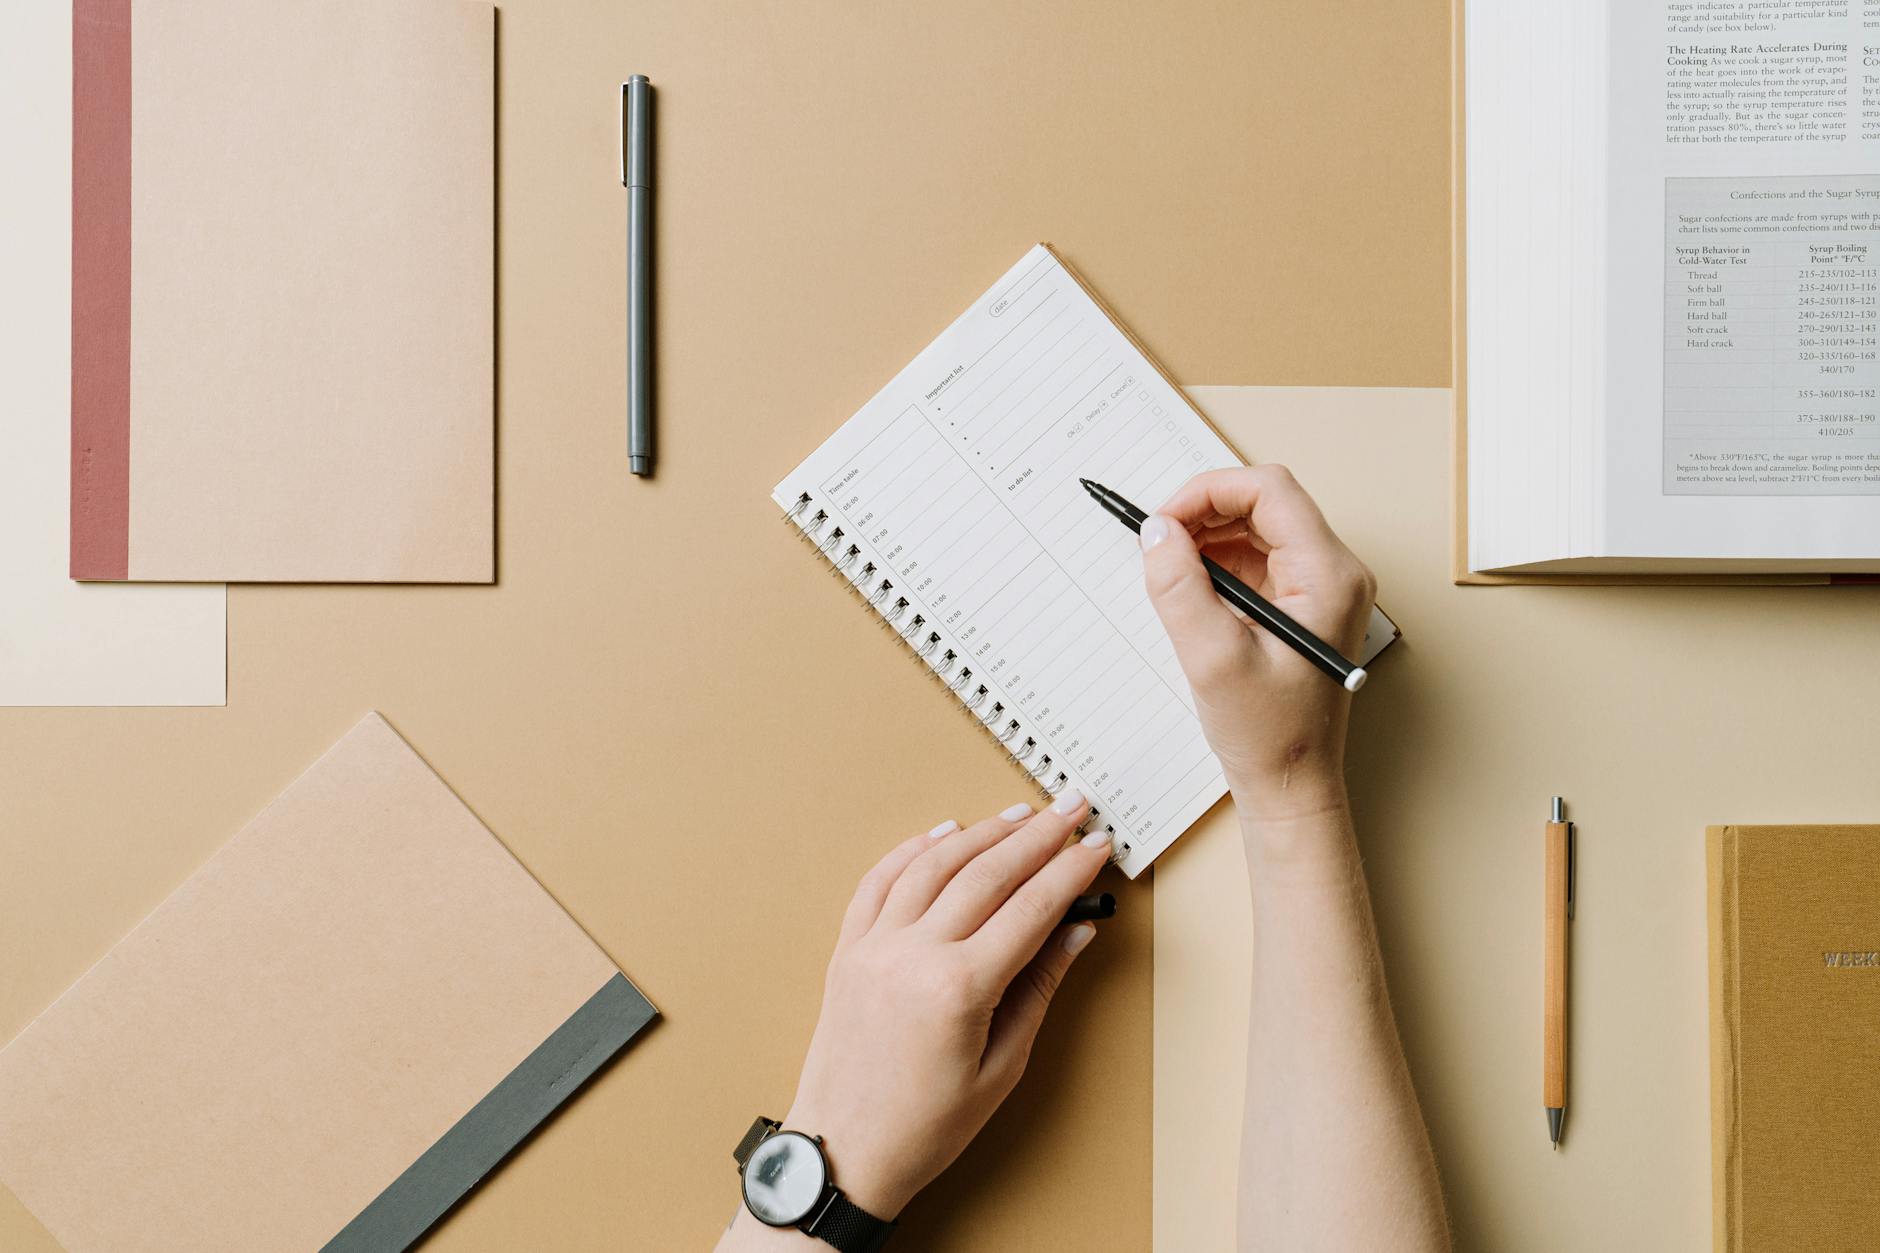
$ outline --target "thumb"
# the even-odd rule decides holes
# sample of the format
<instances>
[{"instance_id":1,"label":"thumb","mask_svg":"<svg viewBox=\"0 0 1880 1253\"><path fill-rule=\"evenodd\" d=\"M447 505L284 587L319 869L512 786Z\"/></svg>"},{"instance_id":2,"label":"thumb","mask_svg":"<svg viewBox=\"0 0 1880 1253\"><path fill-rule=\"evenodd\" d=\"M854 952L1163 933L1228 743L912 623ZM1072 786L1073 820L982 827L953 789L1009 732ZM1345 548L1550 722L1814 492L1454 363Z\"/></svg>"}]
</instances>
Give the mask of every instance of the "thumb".
<instances>
[{"instance_id":1,"label":"thumb","mask_svg":"<svg viewBox=\"0 0 1880 1253\"><path fill-rule=\"evenodd\" d=\"M1146 589L1190 684L1196 691L1213 690L1245 672L1258 652L1244 624L1215 593L1195 542L1184 526L1160 514L1145 519L1140 531Z\"/></svg>"},{"instance_id":2,"label":"thumb","mask_svg":"<svg viewBox=\"0 0 1880 1253\"><path fill-rule=\"evenodd\" d=\"M1096 934L1095 924L1086 921L1056 930L1037 955L1012 981L993 1016L981 1071L1009 1088L1021 1075L1049 1005L1072 962Z\"/></svg>"}]
</instances>

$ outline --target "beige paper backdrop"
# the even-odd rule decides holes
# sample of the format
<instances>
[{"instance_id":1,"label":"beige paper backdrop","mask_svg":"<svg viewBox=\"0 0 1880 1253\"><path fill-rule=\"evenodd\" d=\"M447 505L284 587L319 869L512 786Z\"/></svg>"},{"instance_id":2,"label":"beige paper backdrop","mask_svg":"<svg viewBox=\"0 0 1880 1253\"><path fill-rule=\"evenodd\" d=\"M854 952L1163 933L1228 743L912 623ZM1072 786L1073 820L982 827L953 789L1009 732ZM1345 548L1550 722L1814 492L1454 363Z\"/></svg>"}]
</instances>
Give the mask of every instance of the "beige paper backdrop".
<instances>
[{"instance_id":1,"label":"beige paper backdrop","mask_svg":"<svg viewBox=\"0 0 1880 1253\"><path fill-rule=\"evenodd\" d=\"M366 710L380 708L663 1010L664 1019L449 1220L430 1246L441 1252L705 1247L736 1203L730 1148L753 1115L787 1105L839 909L859 872L901 832L995 811L1024 794L1019 778L774 519L766 491L1035 240L1051 239L1183 381L1442 384L1448 378L1448 56L1445 0L1270 5L1098 0L930 5L708 0L506 0L499 15L498 585L494 587L237 587L231 594L227 710L0 711L0 1036L14 1034ZM1150 1235L1150 894L1136 884L1065 990L1025 1086L988 1138L911 1210L902 1250L1051 1247L1070 1230L1087 1249L1142 1250ZM618 82L639 71L659 86L660 477L630 481L624 452L624 196L617 177ZM50 1253L48 1237L0 1194L0 1249Z\"/></svg>"},{"instance_id":2,"label":"beige paper backdrop","mask_svg":"<svg viewBox=\"0 0 1880 1253\"><path fill-rule=\"evenodd\" d=\"M1380 599L1404 630L1356 702L1347 772L1396 1010L1439 1160L1460 1251L1698 1250L1710 1247L1710 1183L1704 827L1719 822L1873 822L1880 812L1873 765L1880 677L1872 652L1880 588L1458 588L1448 584L1448 391L1196 388L1195 399L1230 439L1290 464L1381 578ZM1156 866L1156 1248L1167 1253L1229 1250L1242 1089L1248 960L1244 857L1231 816L1219 810ZM1578 828L1577 914L1571 936L1568 1114L1561 1151L1550 1151L1541 1105L1542 829L1551 795L1563 794Z\"/></svg>"}]
</instances>

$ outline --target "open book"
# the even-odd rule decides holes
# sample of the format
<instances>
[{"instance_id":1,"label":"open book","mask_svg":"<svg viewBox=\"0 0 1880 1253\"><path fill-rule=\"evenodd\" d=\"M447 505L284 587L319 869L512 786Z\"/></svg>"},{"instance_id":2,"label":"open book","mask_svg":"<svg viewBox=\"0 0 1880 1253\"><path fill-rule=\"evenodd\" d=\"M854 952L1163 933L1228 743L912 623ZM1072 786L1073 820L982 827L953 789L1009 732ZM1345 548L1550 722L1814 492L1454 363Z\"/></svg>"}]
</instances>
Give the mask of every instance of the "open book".
<instances>
[{"instance_id":1,"label":"open book","mask_svg":"<svg viewBox=\"0 0 1880 1253\"><path fill-rule=\"evenodd\" d=\"M1096 505L1079 484L1080 475L1100 481L1151 509L1197 472L1243 462L1048 246L1035 247L772 492L777 505L978 721L1046 791L1075 787L1092 802L1092 822L1110 829L1115 859L1132 879L1226 792L1225 780L1200 728L1186 680L1143 588L1136 536ZM1388 618L1376 610L1358 662L1367 664L1397 633Z\"/></svg>"},{"instance_id":2,"label":"open book","mask_svg":"<svg viewBox=\"0 0 1880 1253\"><path fill-rule=\"evenodd\" d=\"M1880 570L1880 30L1849 3L1618 0L1572 5L1516 0L1465 4L1462 18L1466 365L1460 573L1776 573Z\"/></svg>"}]
</instances>

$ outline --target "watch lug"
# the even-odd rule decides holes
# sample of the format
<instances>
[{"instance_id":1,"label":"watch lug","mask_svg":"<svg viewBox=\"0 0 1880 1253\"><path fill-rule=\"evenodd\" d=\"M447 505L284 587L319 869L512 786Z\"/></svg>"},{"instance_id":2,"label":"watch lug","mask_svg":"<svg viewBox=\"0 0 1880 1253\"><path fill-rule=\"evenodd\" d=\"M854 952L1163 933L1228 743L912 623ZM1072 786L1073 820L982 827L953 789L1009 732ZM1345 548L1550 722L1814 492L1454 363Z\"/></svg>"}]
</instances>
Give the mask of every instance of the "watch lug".
<instances>
[{"instance_id":1,"label":"watch lug","mask_svg":"<svg viewBox=\"0 0 1880 1253\"><path fill-rule=\"evenodd\" d=\"M734 1150L733 1156L741 1176L749 1158L757 1146L780 1128L780 1122L760 1115Z\"/></svg>"}]
</instances>

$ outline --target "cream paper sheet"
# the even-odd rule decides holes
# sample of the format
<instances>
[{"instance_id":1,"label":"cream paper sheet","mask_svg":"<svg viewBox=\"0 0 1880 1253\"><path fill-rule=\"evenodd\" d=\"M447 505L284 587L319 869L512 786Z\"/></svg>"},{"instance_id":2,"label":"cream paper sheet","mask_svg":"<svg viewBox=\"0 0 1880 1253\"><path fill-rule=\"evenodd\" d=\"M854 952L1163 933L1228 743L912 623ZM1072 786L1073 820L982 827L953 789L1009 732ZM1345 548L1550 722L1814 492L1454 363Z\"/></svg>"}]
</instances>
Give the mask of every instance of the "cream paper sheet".
<instances>
[{"instance_id":1,"label":"cream paper sheet","mask_svg":"<svg viewBox=\"0 0 1880 1253\"><path fill-rule=\"evenodd\" d=\"M8 189L0 207L0 409L0 705L222 705L225 701L225 589L220 585L138 586L76 584L68 578L69 413L71 12L64 4L29 4L9 14L8 37L0 41L0 167L8 171Z\"/></svg>"}]
</instances>

